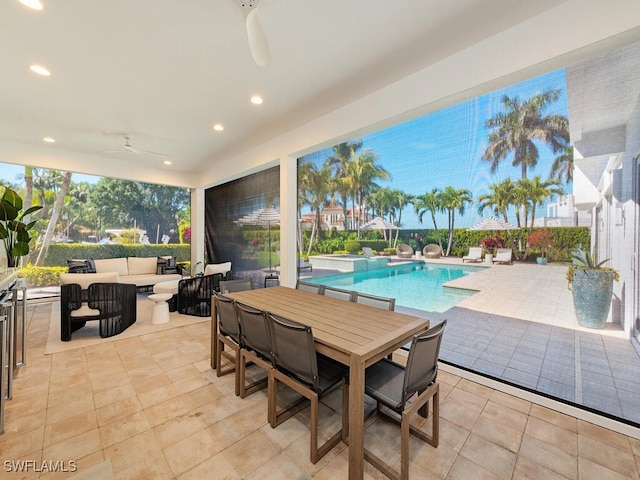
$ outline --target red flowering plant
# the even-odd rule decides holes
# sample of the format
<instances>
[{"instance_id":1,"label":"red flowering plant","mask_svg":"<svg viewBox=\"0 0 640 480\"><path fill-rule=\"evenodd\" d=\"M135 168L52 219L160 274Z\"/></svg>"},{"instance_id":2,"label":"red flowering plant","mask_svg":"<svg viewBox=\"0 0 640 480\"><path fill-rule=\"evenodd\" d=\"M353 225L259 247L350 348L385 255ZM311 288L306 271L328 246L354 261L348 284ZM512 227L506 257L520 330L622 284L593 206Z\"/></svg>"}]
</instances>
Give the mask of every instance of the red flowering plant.
<instances>
[{"instance_id":1,"label":"red flowering plant","mask_svg":"<svg viewBox=\"0 0 640 480\"><path fill-rule=\"evenodd\" d=\"M532 234L528 236L528 241L529 247L533 249L541 252L541 258L545 258L545 256L549 249L555 245L555 243L552 237L551 231L547 229L540 229L532 232Z\"/></svg>"},{"instance_id":2,"label":"red flowering plant","mask_svg":"<svg viewBox=\"0 0 640 480\"><path fill-rule=\"evenodd\" d=\"M494 254L497 248L504 248L504 238L497 236L495 237L487 237L482 240L480 244L484 250L485 250L489 253Z\"/></svg>"},{"instance_id":3,"label":"red flowering plant","mask_svg":"<svg viewBox=\"0 0 640 480\"><path fill-rule=\"evenodd\" d=\"M250 241L251 245L256 246L260 244L260 238L256 237L255 237Z\"/></svg>"}]
</instances>

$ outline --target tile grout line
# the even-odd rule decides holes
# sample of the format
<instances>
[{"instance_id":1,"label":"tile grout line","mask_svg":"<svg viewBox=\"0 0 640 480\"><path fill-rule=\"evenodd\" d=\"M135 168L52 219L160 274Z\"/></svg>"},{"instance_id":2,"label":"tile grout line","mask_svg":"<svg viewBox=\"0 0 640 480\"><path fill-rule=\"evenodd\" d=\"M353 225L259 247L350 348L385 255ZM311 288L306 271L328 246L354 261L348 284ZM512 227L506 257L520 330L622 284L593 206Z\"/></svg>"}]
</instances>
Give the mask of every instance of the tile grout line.
<instances>
[{"instance_id":1,"label":"tile grout line","mask_svg":"<svg viewBox=\"0 0 640 480\"><path fill-rule=\"evenodd\" d=\"M583 403L582 394L583 390L582 386L581 363L581 353L580 338L578 332L574 330L574 343L575 347L574 351L575 375L575 402L579 404Z\"/></svg>"}]
</instances>

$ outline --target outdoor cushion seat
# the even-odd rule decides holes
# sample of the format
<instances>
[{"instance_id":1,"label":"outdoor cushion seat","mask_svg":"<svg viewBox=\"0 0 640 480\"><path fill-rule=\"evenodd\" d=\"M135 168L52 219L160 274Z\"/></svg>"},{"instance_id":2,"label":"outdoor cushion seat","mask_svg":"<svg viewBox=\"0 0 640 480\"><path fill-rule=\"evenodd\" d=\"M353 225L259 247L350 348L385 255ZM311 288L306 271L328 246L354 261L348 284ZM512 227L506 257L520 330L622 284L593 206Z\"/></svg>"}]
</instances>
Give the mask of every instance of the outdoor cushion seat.
<instances>
[{"instance_id":1,"label":"outdoor cushion seat","mask_svg":"<svg viewBox=\"0 0 640 480\"><path fill-rule=\"evenodd\" d=\"M114 272L99 274L60 274L61 287L60 308L61 341L69 341L73 332L85 326L87 321L95 320L99 321L99 333L101 337L110 337L120 333L136 322L137 317L136 300L136 286L132 284L120 283L118 274Z\"/></svg>"},{"instance_id":2,"label":"outdoor cushion seat","mask_svg":"<svg viewBox=\"0 0 640 480\"><path fill-rule=\"evenodd\" d=\"M425 258L440 258L442 254L442 251L439 245L435 244L427 244L423 249L423 254Z\"/></svg>"},{"instance_id":3,"label":"outdoor cushion seat","mask_svg":"<svg viewBox=\"0 0 640 480\"><path fill-rule=\"evenodd\" d=\"M413 256L414 252L413 248L410 246L406 244L399 244L396 248L396 253L399 258L410 258Z\"/></svg>"},{"instance_id":4,"label":"outdoor cushion seat","mask_svg":"<svg viewBox=\"0 0 640 480\"><path fill-rule=\"evenodd\" d=\"M216 274L204 275L183 279L178 282L178 299L177 303L178 311L181 314L205 317L211 315L211 300L213 293L220 290L220 283L224 277L221 272Z\"/></svg>"},{"instance_id":5,"label":"outdoor cushion seat","mask_svg":"<svg viewBox=\"0 0 640 480\"><path fill-rule=\"evenodd\" d=\"M495 263L502 263L500 264L508 263L508 264L512 263L512 249L508 248L498 248L496 254L493 259L494 264Z\"/></svg>"},{"instance_id":6,"label":"outdoor cushion seat","mask_svg":"<svg viewBox=\"0 0 640 480\"><path fill-rule=\"evenodd\" d=\"M471 247L470 246L468 255L465 256L464 255L462 259L464 264L465 261L476 262L482 261L482 257L483 249L482 247Z\"/></svg>"}]
</instances>

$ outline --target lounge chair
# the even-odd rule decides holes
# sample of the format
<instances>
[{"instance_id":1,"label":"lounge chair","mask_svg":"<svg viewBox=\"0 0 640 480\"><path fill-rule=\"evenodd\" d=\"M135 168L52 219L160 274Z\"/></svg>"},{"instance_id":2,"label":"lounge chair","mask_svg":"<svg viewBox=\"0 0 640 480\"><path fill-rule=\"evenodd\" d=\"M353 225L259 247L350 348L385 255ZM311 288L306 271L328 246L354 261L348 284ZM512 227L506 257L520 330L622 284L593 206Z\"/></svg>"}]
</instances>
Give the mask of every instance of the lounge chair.
<instances>
[{"instance_id":1,"label":"lounge chair","mask_svg":"<svg viewBox=\"0 0 640 480\"><path fill-rule=\"evenodd\" d=\"M369 258L375 257L374 256L372 249L369 247L362 247L364 257Z\"/></svg>"},{"instance_id":2,"label":"lounge chair","mask_svg":"<svg viewBox=\"0 0 640 480\"><path fill-rule=\"evenodd\" d=\"M399 258L410 258L413 256L414 252L413 248L410 246L406 244L399 244L396 248L396 253Z\"/></svg>"},{"instance_id":3,"label":"lounge chair","mask_svg":"<svg viewBox=\"0 0 640 480\"><path fill-rule=\"evenodd\" d=\"M482 261L482 256L483 248L481 247L470 247L469 250L469 254L465 256L462 257L463 263L466 261L474 262L478 262Z\"/></svg>"},{"instance_id":4,"label":"lounge chair","mask_svg":"<svg viewBox=\"0 0 640 480\"><path fill-rule=\"evenodd\" d=\"M425 258L438 258L442 255L442 251L439 245L435 244L427 244L423 249L423 254Z\"/></svg>"},{"instance_id":5,"label":"lounge chair","mask_svg":"<svg viewBox=\"0 0 640 480\"><path fill-rule=\"evenodd\" d=\"M505 264L505 263L512 264L512 249L508 248L498 248L496 254L493 259L493 263L498 263Z\"/></svg>"}]
</instances>

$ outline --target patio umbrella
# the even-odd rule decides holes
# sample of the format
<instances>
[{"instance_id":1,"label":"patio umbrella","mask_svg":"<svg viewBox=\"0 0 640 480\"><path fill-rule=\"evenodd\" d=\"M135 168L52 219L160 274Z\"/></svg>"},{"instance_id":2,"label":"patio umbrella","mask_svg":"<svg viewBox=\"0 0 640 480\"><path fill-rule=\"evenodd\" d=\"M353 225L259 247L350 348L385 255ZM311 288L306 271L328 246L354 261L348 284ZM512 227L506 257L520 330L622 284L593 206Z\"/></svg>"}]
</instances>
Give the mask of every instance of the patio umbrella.
<instances>
[{"instance_id":1,"label":"patio umbrella","mask_svg":"<svg viewBox=\"0 0 640 480\"><path fill-rule=\"evenodd\" d=\"M480 222L469 228L468 230L474 231L489 230L501 231L502 230L517 230L518 226L514 226L507 222L501 220L495 217L490 217L484 219Z\"/></svg>"},{"instance_id":2,"label":"patio umbrella","mask_svg":"<svg viewBox=\"0 0 640 480\"><path fill-rule=\"evenodd\" d=\"M399 227L387 221L380 217L375 217L374 219L361 226L359 230L384 230L382 231L391 230L399 230ZM389 244L391 244L391 235L389 235ZM385 236L386 239L386 232Z\"/></svg>"},{"instance_id":3,"label":"patio umbrella","mask_svg":"<svg viewBox=\"0 0 640 480\"><path fill-rule=\"evenodd\" d=\"M271 252L271 237L270 232L271 224L279 224L280 220L280 213L279 209L271 207L263 207L242 217L234 222L239 225L252 225L267 226L268 230L268 245L269 267L269 273L272 273Z\"/></svg>"}]
</instances>

